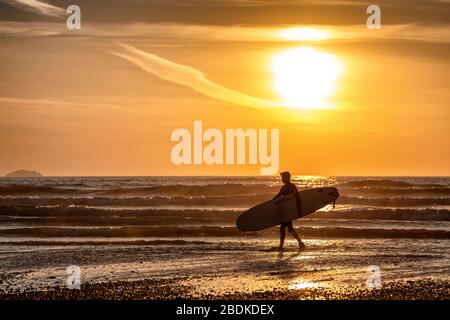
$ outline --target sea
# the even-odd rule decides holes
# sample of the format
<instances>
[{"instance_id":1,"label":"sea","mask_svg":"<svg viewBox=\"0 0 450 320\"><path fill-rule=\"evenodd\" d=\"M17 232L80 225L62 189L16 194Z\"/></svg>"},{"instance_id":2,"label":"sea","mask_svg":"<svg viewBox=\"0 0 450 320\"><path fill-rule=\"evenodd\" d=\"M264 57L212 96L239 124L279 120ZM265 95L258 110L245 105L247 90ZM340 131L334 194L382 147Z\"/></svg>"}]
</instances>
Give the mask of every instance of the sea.
<instances>
[{"instance_id":1,"label":"sea","mask_svg":"<svg viewBox=\"0 0 450 320\"><path fill-rule=\"evenodd\" d=\"M300 190L318 187L335 186L341 194L334 208L330 205L304 218L297 220L293 223L308 247L303 253L297 253L294 239L288 237L286 256L280 258L277 251L279 228L275 227L257 232L243 233L236 229L235 220L246 209L273 198L282 185L279 177L246 177L212 176L208 177L68 177L0 178L0 275L6 276L0 283L0 288L24 288L40 286L64 285L66 266L77 265L84 267L84 280L89 282L136 279L154 277L203 277L202 286L211 285L216 276L252 278L250 287L281 285L291 286L296 284L300 275L304 275L299 286L332 285L336 282L363 285L368 267L375 265L382 269L386 279L406 279L418 277L450 277L450 177L398 177L296 176L291 179ZM234 291L233 281L223 281L215 287L225 288L225 283Z\"/></svg>"}]
</instances>

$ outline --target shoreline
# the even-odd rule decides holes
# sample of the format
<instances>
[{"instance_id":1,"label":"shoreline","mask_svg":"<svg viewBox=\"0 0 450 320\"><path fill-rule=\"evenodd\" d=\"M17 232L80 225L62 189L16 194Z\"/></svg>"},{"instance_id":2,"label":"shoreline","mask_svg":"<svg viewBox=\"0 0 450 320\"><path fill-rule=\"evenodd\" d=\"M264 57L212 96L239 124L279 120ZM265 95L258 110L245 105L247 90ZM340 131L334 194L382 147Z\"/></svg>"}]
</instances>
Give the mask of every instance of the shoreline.
<instances>
[{"instance_id":1,"label":"shoreline","mask_svg":"<svg viewBox=\"0 0 450 320\"><path fill-rule=\"evenodd\" d=\"M11 291L0 291L0 300L171 300L176 299L199 300L450 300L450 280L442 279L443 280L428 279L400 281L391 281L386 283L379 289L370 289L358 287L352 288L314 288L292 289L278 289L249 292L235 292L217 295L210 292L195 293L192 287L182 284L186 277L173 279L148 279L133 281L112 281L101 283L90 283L82 284L80 289L69 289L61 287L56 288L48 287L43 290L35 290L29 289L21 291L17 290Z\"/></svg>"}]
</instances>

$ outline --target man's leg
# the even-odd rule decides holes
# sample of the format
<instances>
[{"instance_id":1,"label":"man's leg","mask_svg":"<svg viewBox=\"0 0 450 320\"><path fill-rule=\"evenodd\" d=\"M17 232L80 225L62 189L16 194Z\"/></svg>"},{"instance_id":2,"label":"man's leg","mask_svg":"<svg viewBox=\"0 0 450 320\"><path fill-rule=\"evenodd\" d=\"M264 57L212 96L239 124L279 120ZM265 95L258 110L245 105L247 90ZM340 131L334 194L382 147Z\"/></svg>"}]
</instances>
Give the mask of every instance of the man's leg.
<instances>
[{"instance_id":1,"label":"man's leg","mask_svg":"<svg viewBox=\"0 0 450 320\"><path fill-rule=\"evenodd\" d=\"M280 244L279 249L280 251L283 250L284 243L286 234L286 230L285 232L287 225L284 223L280 225Z\"/></svg>"},{"instance_id":2,"label":"man's leg","mask_svg":"<svg viewBox=\"0 0 450 320\"><path fill-rule=\"evenodd\" d=\"M305 246L302 240L301 240L299 235L295 230L293 226L292 221L287 224L287 226L288 230L293 237L297 240L300 248L304 248Z\"/></svg>"}]
</instances>

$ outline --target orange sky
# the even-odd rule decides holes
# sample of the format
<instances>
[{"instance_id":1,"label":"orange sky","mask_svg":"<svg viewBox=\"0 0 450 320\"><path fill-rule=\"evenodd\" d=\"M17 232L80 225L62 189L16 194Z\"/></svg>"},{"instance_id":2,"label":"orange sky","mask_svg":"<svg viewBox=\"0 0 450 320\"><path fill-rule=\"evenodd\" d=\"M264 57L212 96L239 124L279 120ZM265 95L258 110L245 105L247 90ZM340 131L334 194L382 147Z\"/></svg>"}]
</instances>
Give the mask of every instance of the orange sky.
<instances>
[{"instance_id":1,"label":"orange sky","mask_svg":"<svg viewBox=\"0 0 450 320\"><path fill-rule=\"evenodd\" d=\"M95 1L96 5L81 0L82 30L68 32L63 18L49 16L38 9L0 3L0 175L19 169L37 170L46 175L258 175L261 165L173 165L170 156L174 142L170 141L171 132L178 128L193 129L193 120L202 120L205 128L280 129L280 169L307 175L450 175L449 59L450 28L439 12L450 7L448 3L437 1L425 11L411 11L408 19L400 7L381 5L386 24L379 30L368 30L364 24L367 16L364 5L335 2L337 16L327 20L329 6L318 1L307 8L312 13L307 18L295 20L291 14L293 3L288 1L273 8L262 0L260 4L229 1L214 1L214 5L203 5L195 0L189 8L190 20L178 6L172 10L161 2L151 0L147 7L135 8L136 2L131 1L127 12L109 8L106 1ZM274 86L274 73L270 66L275 56L281 53L307 47L339 60L342 69L334 92L326 98L327 108L306 109L283 106L283 97ZM328 32L326 39L307 41L280 37L279 32L290 28L306 28ZM265 24L256 20L261 12L266 12ZM159 9L162 15L138 16ZM108 20L98 13L105 8ZM62 2L46 2L63 7ZM284 13L287 22L278 21ZM205 17L216 15L217 20ZM222 12L230 12L225 19ZM436 15L428 15L435 9Z\"/></svg>"}]
</instances>

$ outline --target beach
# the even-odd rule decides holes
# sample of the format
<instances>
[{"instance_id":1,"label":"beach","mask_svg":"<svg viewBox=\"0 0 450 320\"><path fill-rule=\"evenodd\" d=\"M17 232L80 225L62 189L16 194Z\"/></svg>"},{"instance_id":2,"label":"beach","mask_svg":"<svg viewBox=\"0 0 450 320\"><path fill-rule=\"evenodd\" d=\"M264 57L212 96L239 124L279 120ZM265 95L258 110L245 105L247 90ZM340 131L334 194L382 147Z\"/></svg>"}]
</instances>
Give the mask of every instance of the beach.
<instances>
[{"instance_id":1,"label":"beach","mask_svg":"<svg viewBox=\"0 0 450 320\"><path fill-rule=\"evenodd\" d=\"M192 294L191 288L178 284L186 279L159 280L153 279L128 281L88 284L84 285L78 290L72 290L65 288L59 288L49 287L43 290L27 290L23 292L5 293L0 294L1 300L172 300L176 299L215 300L334 300L448 300L450 296L450 283L446 281L423 280L402 282L391 282L379 289L356 289L344 290L319 288L299 289L276 289L260 291L249 293L236 292L220 295L205 293L200 295Z\"/></svg>"},{"instance_id":2,"label":"beach","mask_svg":"<svg viewBox=\"0 0 450 320\"><path fill-rule=\"evenodd\" d=\"M299 189L324 186L336 186L341 194L334 210L329 206L307 217L295 221L294 225L305 240L306 250L298 251L294 240L288 235L285 252L278 253L278 228L271 228L260 232L242 233L234 225L235 218L246 208L273 197L281 186L278 177L224 177L202 178L176 177L60 178L4 179L0 180L0 299L7 299L248 299L449 299L450 267L450 196L450 178L295 177ZM76 266L80 272L80 289L68 289L69 266ZM374 266L379 269L380 288L372 288L367 284Z\"/></svg>"}]
</instances>

